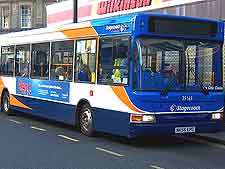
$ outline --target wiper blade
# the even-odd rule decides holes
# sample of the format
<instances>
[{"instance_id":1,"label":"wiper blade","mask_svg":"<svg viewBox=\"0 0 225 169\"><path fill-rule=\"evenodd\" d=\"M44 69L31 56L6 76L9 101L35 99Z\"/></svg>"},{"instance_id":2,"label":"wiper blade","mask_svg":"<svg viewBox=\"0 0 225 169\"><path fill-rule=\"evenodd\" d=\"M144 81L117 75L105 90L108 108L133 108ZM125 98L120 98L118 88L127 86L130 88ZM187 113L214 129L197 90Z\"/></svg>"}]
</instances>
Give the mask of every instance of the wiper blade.
<instances>
[{"instance_id":1,"label":"wiper blade","mask_svg":"<svg viewBox=\"0 0 225 169\"><path fill-rule=\"evenodd\" d=\"M195 76L198 82L200 87L201 87L202 91L204 95L208 95L209 93L208 89L204 86L202 81L199 79L198 74L196 77L195 75L196 73L194 69L192 68L194 67L190 67L190 69L189 69L191 73Z\"/></svg>"}]
</instances>

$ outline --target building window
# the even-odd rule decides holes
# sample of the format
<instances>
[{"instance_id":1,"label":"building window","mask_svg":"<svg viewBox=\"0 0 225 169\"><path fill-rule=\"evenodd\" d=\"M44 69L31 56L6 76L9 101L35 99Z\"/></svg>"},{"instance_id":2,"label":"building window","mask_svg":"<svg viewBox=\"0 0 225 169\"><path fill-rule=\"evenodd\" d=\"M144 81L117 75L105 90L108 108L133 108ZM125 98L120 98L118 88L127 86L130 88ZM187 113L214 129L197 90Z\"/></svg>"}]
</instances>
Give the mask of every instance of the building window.
<instances>
[{"instance_id":1,"label":"building window","mask_svg":"<svg viewBox=\"0 0 225 169\"><path fill-rule=\"evenodd\" d=\"M31 6L29 5L21 5L21 28L31 28Z\"/></svg>"},{"instance_id":2,"label":"building window","mask_svg":"<svg viewBox=\"0 0 225 169\"><path fill-rule=\"evenodd\" d=\"M10 18L9 13L9 7L3 7L1 8L2 16L1 14L2 20L2 29L9 29Z\"/></svg>"}]
</instances>

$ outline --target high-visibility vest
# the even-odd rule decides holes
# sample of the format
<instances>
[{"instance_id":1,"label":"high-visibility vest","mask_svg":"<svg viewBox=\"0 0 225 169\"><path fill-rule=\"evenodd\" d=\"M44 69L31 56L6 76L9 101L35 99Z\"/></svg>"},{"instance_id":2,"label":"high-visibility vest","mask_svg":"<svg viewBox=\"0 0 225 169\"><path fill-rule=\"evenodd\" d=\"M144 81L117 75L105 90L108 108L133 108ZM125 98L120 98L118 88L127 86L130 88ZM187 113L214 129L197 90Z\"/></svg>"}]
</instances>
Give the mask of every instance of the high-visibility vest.
<instances>
[{"instance_id":1,"label":"high-visibility vest","mask_svg":"<svg viewBox=\"0 0 225 169\"><path fill-rule=\"evenodd\" d=\"M116 83L121 83L121 73L119 69L117 68L116 68L112 77L112 78L115 84ZM122 62L122 59L120 58L116 59L115 60L114 66L120 66Z\"/></svg>"}]
</instances>

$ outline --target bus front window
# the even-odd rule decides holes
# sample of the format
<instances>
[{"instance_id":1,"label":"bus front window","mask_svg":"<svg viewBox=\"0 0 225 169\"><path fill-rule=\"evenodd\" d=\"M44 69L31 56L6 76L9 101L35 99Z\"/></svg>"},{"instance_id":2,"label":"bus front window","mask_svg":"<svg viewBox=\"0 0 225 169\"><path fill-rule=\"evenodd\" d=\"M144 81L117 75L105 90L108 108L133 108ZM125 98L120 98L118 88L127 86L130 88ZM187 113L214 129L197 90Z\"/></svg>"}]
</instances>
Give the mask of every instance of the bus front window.
<instances>
[{"instance_id":1,"label":"bus front window","mask_svg":"<svg viewBox=\"0 0 225 169\"><path fill-rule=\"evenodd\" d=\"M185 40L152 39L142 38L138 41L139 47L134 48L134 53L139 53L139 59L135 59L134 68L134 82L136 90L155 90L164 91L191 90L191 91L195 90L199 91L205 89L210 90L215 89L215 80L216 75L215 68L213 68L213 60L216 60L221 51L220 45L215 43L211 43L195 41ZM221 85L221 83L217 83L216 85ZM219 87L217 86L217 89L221 88L221 86ZM220 65L214 65L217 66L222 66Z\"/></svg>"}]
</instances>

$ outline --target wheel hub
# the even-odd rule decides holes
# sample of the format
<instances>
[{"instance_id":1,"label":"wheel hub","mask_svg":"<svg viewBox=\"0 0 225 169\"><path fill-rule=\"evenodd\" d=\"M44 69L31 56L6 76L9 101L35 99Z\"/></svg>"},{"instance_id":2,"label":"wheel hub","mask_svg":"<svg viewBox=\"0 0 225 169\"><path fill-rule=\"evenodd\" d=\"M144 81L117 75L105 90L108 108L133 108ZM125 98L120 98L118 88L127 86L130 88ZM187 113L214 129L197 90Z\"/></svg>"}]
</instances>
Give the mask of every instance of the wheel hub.
<instances>
[{"instance_id":1,"label":"wheel hub","mask_svg":"<svg viewBox=\"0 0 225 169\"><path fill-rule=\"evenodd\" d=\"M82 126L84 129L84 130L88 131L89 126L92 120L91 113L91 111L90 113L87 109L86 111L82 113L81 122L82 122Z\"/></svg>"},{"instance_id":2,"label":"wheel hub","mask_svg":"<svg viewBox=\"0 0 225 169\"><path fill-rule=\"evenodd\" d=\"M9 104L7 99L6 98L3 104L4 108L4 110L7 112L9 109Z\"/></svg>"}]
</instances>

